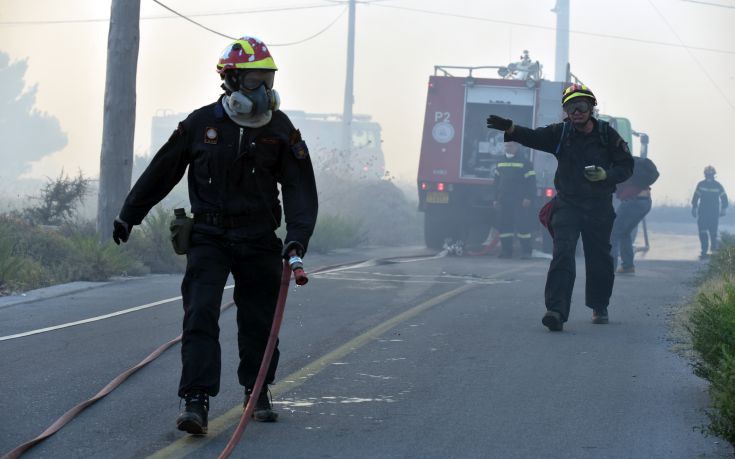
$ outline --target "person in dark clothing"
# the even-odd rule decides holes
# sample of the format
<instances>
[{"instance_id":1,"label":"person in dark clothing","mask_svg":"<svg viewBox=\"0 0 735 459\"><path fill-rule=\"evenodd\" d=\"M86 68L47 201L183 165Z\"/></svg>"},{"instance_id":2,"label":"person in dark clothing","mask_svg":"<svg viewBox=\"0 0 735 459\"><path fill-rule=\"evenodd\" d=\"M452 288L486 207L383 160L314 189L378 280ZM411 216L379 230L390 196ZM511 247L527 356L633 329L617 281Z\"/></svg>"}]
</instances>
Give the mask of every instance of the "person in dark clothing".
<instances>
[{"instance_id":1,"label":"person in dark clothing","mask_svg":"<svg viewBox=\"0 0 735 459\"><path fill-rule=\"evenodd\" d=\"M178 127L156 155L130 192L114 224L113 237L116 243L127 241L133 226L139 225L150 209L166 196L180 180L188 167L188 189L194 220L182 289L184 313L181 355L183 365L178 393L185 401L185 408L177 419L177 428L193 434L206 434L209 398L219 393L221 364L218 321L223 290L230 272L235 280L234 297L237 313L239 359L238 380L245 388L245 403L252 396L258 396L253 418L260 421L275 421L278 415L271 408L266 386L274 381L279 355L276 348L261 394L251 394L265 349L273 319L279 288L283 259L293 252L303 257L316 222L318 204L314 173L306 145L286 115L278 110L279 98L273 87L276 66L265 44L253 37L241 37L226 48L217 65L225 93L214 103L193 111ZM287 231L284 245L274 232L282 220L278 183L281 187Z\"/></svg>"},{"instance_id":2,"label":"person in dark clothing","mask_svg":"<svg viewBox=\"0 0 735 459\"><path fill-rule=\"evenodd\" d=\"M697 219L701 249L700 258L704 259L708 257L708 247L713 253L717 248L718 228L719 218L726 214L726 210L729 205L729 201L723 186L715 179L716 171L713 166L707 166L704 170L705 180L699 182L696 188L691 202L692 206L692 215Z\"/></svg>"},{"instance_id":3,"label":"person in dark clothing","mask_svg":"<svg viewBox=\"0 0 735 459\"><path fill-rule=\"evenodd\" d=\"M514 142L507 142L505 146L505 159L498 163L494 172L495 180L496 198L494 202L498 217L497 228L500 234L501 248L500 258L512 258L514 236L518 238L521 246L521 258L530 258L532 251L532 238L533 219L530 211L530 207L536 192L536 174L531 164L519 155L520 145Z\"/></svg>"},{"instance_id":4,"label":"person in dark clothing","mask_svg":"<svg viewBox=\"0 0 735 459\"><path fill-rule=\"evenodd\" d=\"M612 229L611 242L614 267L617 268L619 257L622 265L615 271L619 274L635 274L634 260L633 233L639 224L651 209L652 204L650 187L657 179L659 174L653 162L647 158L634 157L634 172L630 179L618 185L616 194L620 202L616 210L616 218Z\"/></svg>"},{"instance_id":5,"label":"person in dark clothing","mask_svg":"<svg viewBox=\"0 0 735 459\"><path fill-rule=\"evenodd\" d=\"M487 120L487 127L505 131L505 141L514 141L531 148L554 154L558 161L554 182L557 191L551 222L554 243L553 256L547 277L545 292L546 313L541 322L552 331L562 331L564 322L568 320L576 270L575 252L578 239L581 233L585 256L586 278L586 305L593 310L593 323L608 323L608 307L614 280L613 260L610 254L610 236L615 215L612 203L612 195L617 184L627 180L633 173L633 160L627 144L609 124L592 116L592 110L596 103L596 97L586 86L575 84L565 89L562 96L562 107L569 118L563 122L535 129L515 125L511 120L492 115Z\"/></svg>"}]
</instances>

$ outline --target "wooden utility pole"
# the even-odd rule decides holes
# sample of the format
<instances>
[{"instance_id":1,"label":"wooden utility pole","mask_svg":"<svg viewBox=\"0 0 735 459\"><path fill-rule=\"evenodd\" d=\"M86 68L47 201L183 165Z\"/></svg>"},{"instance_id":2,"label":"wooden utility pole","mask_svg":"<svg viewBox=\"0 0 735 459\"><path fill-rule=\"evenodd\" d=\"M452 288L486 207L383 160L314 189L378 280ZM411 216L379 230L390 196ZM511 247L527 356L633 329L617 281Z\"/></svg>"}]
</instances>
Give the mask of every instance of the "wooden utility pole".
<instances>
[{"instance_id":1,"label":"wooden utility pole","mask_svg":"<svg viewBox=\"0 0 735 459\"><path fill-rule=\"evenodd\" d=\"M112 0L108 44L105 95L104 99L103 136L100 161L97 225L98 235L101 241L109 241L112 233L112 224L119 211L131 185L136 99L136 80L139 39L140 0Z\"/></svg>"},{"instance_id":2,"label":"wooden utility pole","mask_svg":"<svg viewBox=\"0 0 735 459\"><path fill-rule=\"evenodd\" d=\"M355 27L356 0L349 0L348 42L347 45L347 64L343 114L342 121L343 125L342 134L342 146L343 154L349 155L352 144L352 125L354 96L353 92L354 68Z\"/></svg>"}]
</instances>

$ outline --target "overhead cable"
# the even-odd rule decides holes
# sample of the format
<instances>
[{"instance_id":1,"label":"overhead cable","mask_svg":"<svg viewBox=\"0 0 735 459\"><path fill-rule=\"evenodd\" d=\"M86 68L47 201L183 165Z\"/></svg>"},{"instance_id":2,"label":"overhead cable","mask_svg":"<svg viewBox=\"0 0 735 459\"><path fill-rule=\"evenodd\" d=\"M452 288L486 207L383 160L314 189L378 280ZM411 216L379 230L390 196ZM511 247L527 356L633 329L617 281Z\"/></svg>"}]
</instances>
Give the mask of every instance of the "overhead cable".
<instances>
[{"instance_id":1,"label":"overhead cable","mask_svg":"<svg viewBox=\"0 0 735 459\"><path fill-rule=\"evenodd\" d=\"M724 92L714 80L707 70L701 63L697 57L693 54L689 48L685 47L685 49L689 55L714 87L720 94L724 101L735 111L735 107ZM674 28L654 3L652 0L648 0L649 3L679 42L682 42L682 40Z\"/></svg>"},{"instance_id":2,"label":"overhead cable","mask_svg":"<svg viewBox=\"0 0 735 459\"><path fill-rule=\"evenodd\" d=\"M215 34L235 41L238 38L230 36L208 27L175 10L164 4L158 0L151 0L155 3L178 16L194 24L203 29ZM344 8L337 17L324 28L312 35L303 39L291 42L283 43L272 43L268 45L271 47L280 47L296 45L306 42L317 37L325 32L333 26L344 14L348 8ZM333 5L324 5L327 6L335 6Z\"/></svg>"},{"instance_id":3,"label":"overhead cable","mask_svg":"<svg viewBox=\"0 0 735 459\"><path fill-rule=\"evenodd\" d=\"M190 18L203 17L230 16L250 14L256 14L302 10L322 8L331 8L339 5L336 4L313 4L311 5L287 6L281 7L265 8L245 10L222 11L205 13L197 13L186 15ZM49 20L13 21L0 21L0 26L5 25L16 25L20 26L27 25L43 25L62 24L85 23L109 22L109 18L90 18L88 19L71 19ZM141 21L154 20L163 20L178 19L179 15L171 16L144 16L140 18Z\"/></svg>"},{"instance_id":4,"label":"overhead cable","mask_svg":"<svg viewBox=\"0 0 735 459\"><path fill-rule=\"evenodd\" d=\"M476 16L464 15L460 14L393 5L388 5L376 3L371 3L371 6L381 8L387 8L440 16L503 24L514 26L556 31L556 27L502 20ZM721 53L735 55L735 51L711 48L690 46L689 45L641 39L617 35L590 32L573 30L569 30L570 33L574 34L621 40L680 48Z\"/></svg>"}]
</instances>

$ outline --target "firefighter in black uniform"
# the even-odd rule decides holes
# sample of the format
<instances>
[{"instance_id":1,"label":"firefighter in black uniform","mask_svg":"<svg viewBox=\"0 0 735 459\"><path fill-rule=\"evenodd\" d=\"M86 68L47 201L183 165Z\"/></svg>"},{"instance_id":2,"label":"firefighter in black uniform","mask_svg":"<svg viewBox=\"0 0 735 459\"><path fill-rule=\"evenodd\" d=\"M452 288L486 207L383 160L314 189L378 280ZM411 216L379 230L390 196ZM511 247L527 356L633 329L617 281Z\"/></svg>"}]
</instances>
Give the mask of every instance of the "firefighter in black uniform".
<instances>
[{"instance_id":1,"label":"firefighter in black uniform","mask_svg":"<svg viewBox=\"0 0 735 459\"><path fill-rule=\"evenodd\" d=\"M505 159L498 163L495 170L496 198L494 202L498 218L497 227L500 234L501 248L500 258L512 258L514 237L519 239L522 258L530 258L532 251L531 231L533 227L533 220L530 209L536 190L536 174L530 163L519 155L520 145L515 142L506 142L505 147Z\"/></svg>"},{"instance_id":2,"label":"firefighter in black uniform","mask_svg":"<svg viewBox=\"0 0 735 459\"><path fill-rule=\"evenodd\" d=\"M585 302L593 311L593 323L608 323L608 307L614 280L613 260L610 254L610 235L615 215L612 202L612 195L617 185L632 176L633 160L627 144L609 124L592 116L592 110L596 103L596 97L586 86L575 84L565 89L562 96L562 106L568 118L563 122L532 130L528 128L514 125L511 120L492 115L487 120L488 127L505 131L505 140L518 142L531 148L554 154L559 162L554 182L557 190L551 222L553 233L554 248L545 288L545 300L547 311L541 322L552 331L561 331L568 318L575 277L575 251L578 239L581 234L585 254L586 282Z\"/></svg>"},{"instance_id":3,"label":"firefighter in black uniform","mask_svg":"<svg viewBox=\"0 0 735 459\"><path fill-rule=\"evenodd\" d=\"M251 395L272 323L279 289L283 258L294 250L300 257L304 255L317 218L317 194L313 170L305 143L286 115L278 110L279 98L273 87L276 66L265 44L253 37L241 37L226 48L217 65L225 93L218 101L194 111L178 127L164 146L160 149L128 195L114 225L114 242L127 241L132 227L139 224L152 207L165 197L179 181L188 167L189 194L194 220L182 289L184 312L182 346L182 371L178 393L185 401L185 408L177 419L177 428L193 434L206 434L209 397L217 395L220 385L219 315L224 286L231 272L234 278L239 357L238 380L245 388L245 402ZM274 381L279 354L276 349L261 393L257 397L254 419L261 421L275 421L278 415L271 408L266 386ZM274 232L282 220L277 184L281 185L287 232L285 246Z\"/></svg>"},{"instance_id":4,"label":"firefighter in black uniform","mask_svg":"<svg viewBox=\"0 0 735 459\"><path fill-rule=\"evenodd\" d=\"M708 257L708 245L713 253L717 248L718 226L719 218L724 215L729 204L727 196L723 186L715 179L716 171L713 166L707 166L704 170L705 180L698 183L692 199L692 213L693 217L697 218L701 250L700 258L704 259Z\"/></svg>"}]
</instances>

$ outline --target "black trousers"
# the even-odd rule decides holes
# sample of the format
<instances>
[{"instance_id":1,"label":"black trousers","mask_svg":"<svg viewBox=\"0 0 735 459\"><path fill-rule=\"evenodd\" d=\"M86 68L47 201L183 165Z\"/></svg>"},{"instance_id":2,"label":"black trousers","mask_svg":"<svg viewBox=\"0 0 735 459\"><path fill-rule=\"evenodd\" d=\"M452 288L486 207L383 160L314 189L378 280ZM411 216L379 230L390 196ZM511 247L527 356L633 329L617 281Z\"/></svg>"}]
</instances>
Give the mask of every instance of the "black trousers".
<instances>
[{"instance_id":1,"label":"black trousers","mask_svg":"<svg viewBox=\"0 0 735 459\"><path fill-rule=\"evenodd\" d=\"M576 266L575 253L578 239L581 234L584 249L586 274L585 301L587 306L594 309L608 306L613 287L614 279L613 260L611 254L610 238L615 215L610 199L603 199L596 203L588 203L584 206L574 205L558 197L551 222L554 233L553 259L550 264L545 289L545 298L546 308L560 313L564 321L568 320L573 289L576 276Z\"/></svg>"},{"instance_id":2,"label":"black trousers","mask_svg":"<svg viewBox=\"0 0 735 459\"><path fill-rule=\"evenodd\" d=\"M280 283L282 260L280 255L282 244L275 234L270 233L257 239L233 240L224 236L213 236L194 232L192 236L192 243L187 256L187 267L182 286L184 313L181 355L183 364L179 388L179 397L193 390L201 390L211 396L217 395L220 387L221 355L218 324L224 286L231 272L235 281L234 298L237 308L238 345L240 361L238 369L238 378L241 385L252 388L255 382L272 324ZM265 382L273 383L280 353L276 347Z\"/></svg>"},{"instance_id":3,"label":"black trousers","mask_svg":"<svg viewBox=\"0 0 735 459\"><path fill-rule=\"evenodd\" d=\"M532 233L534 221L530 207L524 208L520 200L501 200L498 215L498 220L497 227L499 234L503 254L508 255L512 254L514 236L519 239L522 250L524 254L530 254L532 250Z\"/></svg>"},{"instance_id":4,"label":"black trousers","mask_svg":"<svg viewBox=\"0 0 735 459\"><path fill-rule=\"evenodd\" d=\"M701 248L701 252L704 256L708 251L708 248L715 252L717 248L719 213L700 213L698 220L698 226Z\"/></svg>"}]
</instances>

